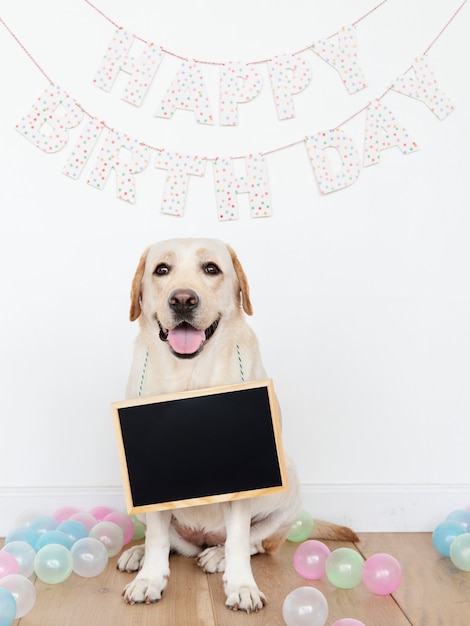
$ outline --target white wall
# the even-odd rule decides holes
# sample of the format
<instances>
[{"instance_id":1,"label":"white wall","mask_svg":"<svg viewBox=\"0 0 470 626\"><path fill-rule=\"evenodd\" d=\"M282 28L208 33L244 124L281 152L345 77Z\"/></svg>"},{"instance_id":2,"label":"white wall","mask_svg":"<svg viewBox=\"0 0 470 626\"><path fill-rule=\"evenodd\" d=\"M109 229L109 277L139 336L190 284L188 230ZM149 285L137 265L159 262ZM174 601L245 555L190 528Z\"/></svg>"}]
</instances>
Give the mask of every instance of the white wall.
<instances>
[{"instance_id":1,"label":"white wall","mask_svg":"<svg viewBox=\"0 0 470 626\"><path fill-rule=\"evenodd\" d=\"M1 374L0 535L30 511L50 512L62 504L121 504L120 480L109 403L123 397L136 327L128 321L128 290L140 253L151 241L174 236L218 236L236 248L250 279L255 312L252 323L259 336L267 370L274 380L283 407L285 444L298 463L307 508L316 516L352 524L358 530L429 530L452 509L470 505L468 457L470 394L470 215L468 195L468 147L470 143L470 98L467 43L470 13L467 5L429 52L440 86L457 106L453 114L441 122L420 102L392 92L384 99L422 149L405 157L396 147L383 152L380 164L362 170L358 181L348 188L322 197L302 143L268 156L273 215L265 219L250 218L245 197L239 200L240 220L218 222L210 163L203 178L191 177L184 218L159 213L166 172L151 168L136 177L137 201L133 206L116 198L112 179L101 192L86 184L86 173L76 182L61 173L69 149L46 155L14 130L48 81L1 24L2 87L0 133ZM167 58L140 109L119 100L124 78L107 95L90 84L114 28L85 2L3 0L1 16L53 82L62 86L87 110L114 127L155 146L209 156L257 153L301 141L307 135L336 126L383 92L424 51L460 3L423 0L388 2L357 26L360 59L369 87L349 97L336 72L312 53L308 53L314 74L311 86L295 98L296 118L278 122L267 75L260 97L241 107L238 127L197 125L191 112L177 111L170 122L152 115L180 63L175 57ZM373 0L221 2L153 1L96 0L98 6L120 25L170 51L196 59L250 61L296 51L354 21L375 5ZM363 154L364 112L343 127ZM217 115L218 69L207 64L204 69L210 100ZM70 144L78 139L78 129L70 132Z\"/></svg>"}]
</instances>

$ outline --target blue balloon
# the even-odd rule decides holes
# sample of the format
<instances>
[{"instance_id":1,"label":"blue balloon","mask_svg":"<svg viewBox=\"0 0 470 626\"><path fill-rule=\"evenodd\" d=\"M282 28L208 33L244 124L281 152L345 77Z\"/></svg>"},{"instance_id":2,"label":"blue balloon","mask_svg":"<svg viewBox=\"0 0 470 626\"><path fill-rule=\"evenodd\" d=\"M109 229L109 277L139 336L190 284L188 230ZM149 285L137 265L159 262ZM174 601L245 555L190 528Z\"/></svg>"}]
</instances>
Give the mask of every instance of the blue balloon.
<instances>
[{"instance_id":1,"label":"blue balloon","mask_svg":"<svg viewBox=\"0 0 470 626\"><path fill-rule=\"evenodd\" d=\"M437 525L432 535L432 541L435 548L440 554L446 557L450 557L450 547L454 539L461 534L466 533L466 528L462 523L451 520L447 520Z\"/></svg>"},{"instance_id":2,"label":"blue balloon","mask_svg":"<svg viewBox=\"0 0 470 626\"><path fill-rule=\"evenodd\" d=\"M58 523L56 519L50 516L40 516L33 519L28 525L31 528L37 531L41 534L49 530L53 530L57 527Z\"/></svg>"},{"instance_id":3,"label":"blue balloon","mask_svg":"<svg viewBox=\"0 0 470 626\"><path fill-rule=\"evenodd\" d=\"M459 522L463 524L466 528L466 532L470 532L470 510L462 509L458 509L453 511L448 515L446 519Z\"/></svg>"},{"instance_id":4,"label":"blue balloon","mask_svg":"<svg viewBox=\"0 0 470 626\"><path fill-rule=\"evenodd\" d=\"M39 532L29 527L20 527L15 529L8 533L5 539L5 544L9 543L13 541L24 541L30 544L34 548L36 543L40 536Z\"/></svg>"},{"instance_id":5,"label":"blue balloon","mask_svg":"<svg viewBox=\"0 0 470 626\"><path fill-rule=\"evenodd\" d=\"M16 601L12 593L8 590L4 588L0 587L0 626L11 626L11 625L15 619L16 615L17 608Z\"/></svg>"},{"instance_id":6,"label":"blue balloon","mask_svg":"<svg viewBox=\"0 0 470 626\"><path fill-rule=\"evenodd\" d=\"M57 530L63 532L69 537L73 544L80 539L88 537L89 532L85 525L80 522L71 520L67 520L62 522L57 526Z\"/></svg>"},{"instance_id":7,"label":"blue balloon","mask_svg":"<svg viewBox=\"0 0 470 626\"><path fill-rule=\"evenodd\" d=\"M41 535L35 545L36 552L39 552L44 546L52 544L58 544L63 546L69 550L73 544L72 539L65 533L61 531L57 530L52 530L46 532Z\"/></svg>"}]
</instances>

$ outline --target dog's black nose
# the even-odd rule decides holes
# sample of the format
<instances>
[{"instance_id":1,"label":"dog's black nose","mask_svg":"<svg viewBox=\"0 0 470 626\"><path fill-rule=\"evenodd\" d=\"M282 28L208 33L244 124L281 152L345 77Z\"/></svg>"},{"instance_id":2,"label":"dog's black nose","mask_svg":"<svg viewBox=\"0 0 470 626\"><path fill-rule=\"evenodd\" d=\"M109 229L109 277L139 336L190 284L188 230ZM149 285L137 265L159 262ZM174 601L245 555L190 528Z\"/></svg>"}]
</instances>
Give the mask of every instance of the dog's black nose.
<instances>
[{"instance_id":1,"label":"dog's black nose","mask_svg":"<svg viewBox=\"0 0 470 626\"><path fill-rule=\"evenodd\" d=\"M193 311L197 307L199 303L199 299L197 293L192 290L188 289L180 289L173 291L169 298L169 305L172 310L178 313L183 314Z\"/></svg>"}]
</instances>

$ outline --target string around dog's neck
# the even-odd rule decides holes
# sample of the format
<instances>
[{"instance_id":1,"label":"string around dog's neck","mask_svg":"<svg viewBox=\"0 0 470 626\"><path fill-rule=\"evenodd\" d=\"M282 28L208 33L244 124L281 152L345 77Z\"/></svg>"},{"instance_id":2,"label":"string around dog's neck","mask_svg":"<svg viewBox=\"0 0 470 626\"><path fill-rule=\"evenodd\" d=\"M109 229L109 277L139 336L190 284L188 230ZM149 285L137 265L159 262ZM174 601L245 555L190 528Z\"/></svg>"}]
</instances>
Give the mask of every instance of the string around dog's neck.
<instances>
[{"instance_id":1,"label":"string around dog's neck","mask_svg":"<svg viewBox=\"0 0 470 626\"><path fill-rule=\"evenodd\" d=\"M143 388L145 380L146 373L149 353L149 349L147 348L144 360L139 387L138 396L140 399L142 396ZM245 379L243 367L243 363L239 346L237 342L236 346L241 382L245 382Z\"/></svg>"}]
</instances>

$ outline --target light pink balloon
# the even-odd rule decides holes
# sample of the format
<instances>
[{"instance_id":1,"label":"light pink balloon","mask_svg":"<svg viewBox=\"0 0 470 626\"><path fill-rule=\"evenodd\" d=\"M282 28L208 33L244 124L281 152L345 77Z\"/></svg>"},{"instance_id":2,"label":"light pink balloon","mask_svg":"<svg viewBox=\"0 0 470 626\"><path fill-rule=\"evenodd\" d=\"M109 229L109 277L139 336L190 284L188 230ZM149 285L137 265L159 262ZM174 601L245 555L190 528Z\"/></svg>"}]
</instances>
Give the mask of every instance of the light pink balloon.
<instances>
[{"instance_id":1,"label":"light pink balloon","mask_svg":"<svg viewBox=\"0 0 470 626\"><path fill-rule=\"evenodd\" d=\"M118 511L113 511L115 512L110 513L103 518L103 521L107 521L112 522L116 524L120 527L123 532L124 538L124 545L126 545L132 540L134 533L135 528L134 523L130 517L126 514Z\"/></svg>"},{"instance_id":2,"label":"light pink balloon","mask_svg":"<svg viewBox=\"0 0 470 626\"><path fill-rule=\"evenodd\" d=\"M400 564L393 556L383 553L379 553L370 557L365 561L362 572L363 581L366 587L372 592L377 595L387 595L392 593L398 589L402 579L402 570Z\"/></svg>"},{"instance_id":3,"label":"light pink balloon","mask_svg":"<svg viewBox=\"0 0 470 626\"><path fill-rule=\"evenodd\" d=\"M343 617L343 619L339 619L338 621L331 625L332 626L367 626L363 623L365 622L361 622L357 619L353 619L352 617Z\"/></svg>"},{"instance_id":4,"label":"light pink balloon","mask_svg":"<svg viewBox=\"0 0 470 626\"><path fill-rule=\"evenodd\" d=\"M315 540L308 540L300 543L294 554L294 566L297 572L304 578L310 580L318 580L325 576L325 564L327 559L331 552L329 548L322 542Z\"/></svg>"},{"instance_id":5,"label":"light pink balloon","mask_svg":"<svg viewBox=\"0 0 470 626\"><path fill-rule=\"evenodd\" d=\"M18 562L14 556L5 550L0 550L0 579L6 576L19 573L19 566Z\"/></svg>"}]
</instances>

